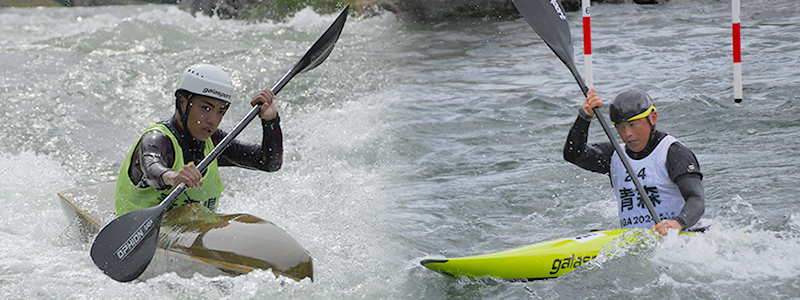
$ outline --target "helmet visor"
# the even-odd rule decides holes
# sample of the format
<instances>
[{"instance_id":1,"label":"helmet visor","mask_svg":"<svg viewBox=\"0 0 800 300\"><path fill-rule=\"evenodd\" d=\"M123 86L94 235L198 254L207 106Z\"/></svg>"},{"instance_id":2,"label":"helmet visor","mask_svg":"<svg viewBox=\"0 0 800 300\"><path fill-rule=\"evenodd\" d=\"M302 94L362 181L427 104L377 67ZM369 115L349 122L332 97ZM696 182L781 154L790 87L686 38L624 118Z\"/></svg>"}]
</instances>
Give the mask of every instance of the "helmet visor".
<instances>
[{"instance_id":1,"label":"helmet visor","mask_svg":"<svg viewBox=\"0 0 800 300\"><path fill-rule=\"evenodd\" d=\"M644 118L649 116L651 113L656 111L656 109L654 105L653 105L643 112L625 120L626 121L633 121L635 120ZM612 121L612 124L616 124L616 122Z\"/></svg>"}]
</instances>

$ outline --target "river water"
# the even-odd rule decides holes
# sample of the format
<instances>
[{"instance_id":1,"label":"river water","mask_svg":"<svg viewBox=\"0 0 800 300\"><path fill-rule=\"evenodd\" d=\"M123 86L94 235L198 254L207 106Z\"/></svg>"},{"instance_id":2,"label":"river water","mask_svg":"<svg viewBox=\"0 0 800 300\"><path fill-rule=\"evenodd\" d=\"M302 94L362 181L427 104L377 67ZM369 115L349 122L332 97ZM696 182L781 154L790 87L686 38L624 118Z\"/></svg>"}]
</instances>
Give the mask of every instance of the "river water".
<instances>
[{"instance_id":1,"label":"river water","mask_svg":"<svg viewBox=\"0 0 800 300\"><path fill-rule=\"evenodd\" d=\"M178 72L199 61L218 65L232 74L237 99L220 127L229 131L248 112L248 99L259 90L273 85L336 17L305 10L281 23L196 18L169 5L107 7L0 9L0 117L0 176L0 299L354 299L782 299L800 296L800 187L800 155L796 148L800 135L800 9L793 0L752 0L742 4L744 102L733 103L730 1L674 1L661 5L594 5L592 12L595 88L607 101L626 88L638 87L651 93L659 110L659 128L674 135L697 153L705 177L707 234L690 239L671 235L648 250L615 257L553 280L521 283L446 278L419 265L421 258L474 255L582 233L592 229L618 227L615 204L607 176L584 171L562 160L561 149L583 96L567 70L523 20L483 20L429 24L405 22L390 14L368 19L350 18L332 56L318 68L297 76L277 97L285 140L284 168L274 174L231 168L221 170L227 188L218 210L225 213L245 212L268 219L292 234L315 258L315 282L277 279L267 270L236 277L182 278L170 273L124 285L107 278L91 262L88 243L75 236L74 223L60 209L57 191L114 180L125 154L145 127L172 114L172 97ZM582 54L581 14L568 12L576 54ZM252 125L239 138L257 142L261 130ZM590 132L590 141L605 141L597 123ZM583 70L582 55L576 55L575 63Z\"/></svg>"}]
</instances>

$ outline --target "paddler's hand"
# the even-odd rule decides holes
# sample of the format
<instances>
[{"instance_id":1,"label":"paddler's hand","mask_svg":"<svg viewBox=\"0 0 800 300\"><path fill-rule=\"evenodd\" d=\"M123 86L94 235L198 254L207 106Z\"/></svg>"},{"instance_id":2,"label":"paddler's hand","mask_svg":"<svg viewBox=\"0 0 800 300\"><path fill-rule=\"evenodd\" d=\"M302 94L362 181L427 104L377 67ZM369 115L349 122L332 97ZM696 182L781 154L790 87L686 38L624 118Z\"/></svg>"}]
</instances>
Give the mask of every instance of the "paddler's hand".
<instances>
[{"instance_id":1,"label":"paddler's hand","mask_svg":"<svg viewBox=\"0 0 800 300\"><path fill-rule=\"evenodd\" d=\"M673 220L662 220L662 221L652 227L653 229L663 235L667 235L669 229L678 229L676 230L680 231L683 229L681 225L677 221Z\"/></svg>"},{"instance_id":2,"label":"paddler's hand","mask_svg":"<svg viewBox=\"0 0 800 300\"><path fill-rule=\"evenodd\" d=\"M191 162L185 165L178 171L169 171L165 172L162 176L162 181L167 185L174 187L182 182L186 184L187 188L201 187L203 183L202 180L202 175L194 164Z\"/></svg>"},{"instance_id":3,"label":"paddler's hand","mask_svg":"<svg viewBox=\"0 0 800 300\"><path fill-rule=\"evenodd\" d=\"M268 88L258 93L252 100L250 104L254 106L260 103L262 104L261 109L259 113L260 118L266 121L272 120L276 118L278 114L277 108L274 102L273 103L274 96L273 92Z\"/></svg>"},{"instance_id":4,"label":"paddler's hand","mask_svg":"<svg viewBox=\"0 0 800 300\"><path fill-rule=\"evenodd\" d=\"M587 95L583 103L582 107L585 113L590 117L594 115L594 107L601 107L603 104L603 102L599 95L595 93L594 89L590 89L587 93Z\"/></svg>"}]
</instances>

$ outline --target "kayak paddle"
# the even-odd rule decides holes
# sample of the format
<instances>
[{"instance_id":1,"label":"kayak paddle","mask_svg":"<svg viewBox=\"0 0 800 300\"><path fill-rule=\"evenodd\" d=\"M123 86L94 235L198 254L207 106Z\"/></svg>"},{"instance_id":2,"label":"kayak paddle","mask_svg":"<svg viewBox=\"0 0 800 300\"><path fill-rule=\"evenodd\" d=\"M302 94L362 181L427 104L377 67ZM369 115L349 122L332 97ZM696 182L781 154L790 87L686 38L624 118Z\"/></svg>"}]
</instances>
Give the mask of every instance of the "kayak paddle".
<instances>
[{"instance_id":1,"label":"kayak paddle","mask_svg":"<svg viewBox=\"0 0 800 300\"><path fill-rule=\"evenodd\" d=\"M106 274L113 279L122 282L127 282L133 280L143 273L156 251L158 234L163 215L168 209L186 189L186 184L180 183L159 205L131 212L117 218L105 226L97 235L91 249L91 256L95 264ZM348 4L333 23L298 62L283 77L271 90L276 96L284 86L297 74L313 69L324 61L331 53L341 33L346 20L349 9ZM197 167L200 172L204 172L210 163L218 157L238 134L258 115L261 105L256 105L213 150Z\"/></svg>"},{"instance_id":2,"label":"kayak paddle","mask_svg":"<svg viewBox=\"0 0 800 300\"><path fill-rule=\"evenodd\" d=\"M585 96L589 90L573 63L573 49L569 27L564 10L556 0L512 0L518 10L533 29L569 69ZM642 199L652 218L657 225L661 220L653 206L648 194L641 184L626 157L622 155L624 151L617 142L608 122L596 106L594 112L617 153L626 169L629 176L635 185Z\"/></svg>"}]
</instances>

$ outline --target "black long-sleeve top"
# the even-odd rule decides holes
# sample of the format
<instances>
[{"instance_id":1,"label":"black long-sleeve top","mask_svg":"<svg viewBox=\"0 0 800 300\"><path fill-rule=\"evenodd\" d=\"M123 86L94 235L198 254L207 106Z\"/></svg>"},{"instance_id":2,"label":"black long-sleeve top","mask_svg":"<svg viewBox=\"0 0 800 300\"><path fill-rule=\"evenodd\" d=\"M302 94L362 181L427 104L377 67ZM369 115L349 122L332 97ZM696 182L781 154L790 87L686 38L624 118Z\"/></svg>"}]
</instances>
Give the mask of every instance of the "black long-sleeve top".
<instances>
[{"instance_id":1,"label":"black long-sleeve top","mask_svg":"<svg viewBox=\"0 0 800 300\"><path fill-rule=\"evenodd\" d=\"M693 152L681 143L673 143L668 149L666 167L671 180L677 185L686 203L675 220L679 222L684 229L694 226L703 214L705 209L704 198L704 189L702 183L702 175L699 164ZM603 174L609 174L611 159L615 150L611 142L606 142L588 145L587 144L590 121L580 115L571 128L563 150L564 159L584 169ZM637 160L647 157L667 134L655 129L649 139L647 144L641 152L633 152L626 147L626 154L632 159Z\"/></svg>"},{"instance_id":2,"label":"black long-sleeve top","mask_svg":"<svg viewBox=\"0 0 800 300\"><path fill-rule=\"evenodd\" d=\"M149 186L157 190L162 190L171 188L162 181L162 176L165 172L170 171L175 159L175 151L171 139L165 134L156 130L145 132L135 148L128 173L132 181L142 188ZM278 118L268 121L262 120L263 136L261 145L244 142L234 139L217 159L219 166L236 166L251 169L271 172L279 170L282 165L282 134ZM199 163L204 157L205 142L194 139L190 134L177 125L177 120L174 116L169 120L158 123L165 125L173 134L183 150L184 163L192 162ZM211 137L215 145L219 144L227 134L224 130L217 129Z\"/></svg>"}]
</instances>

